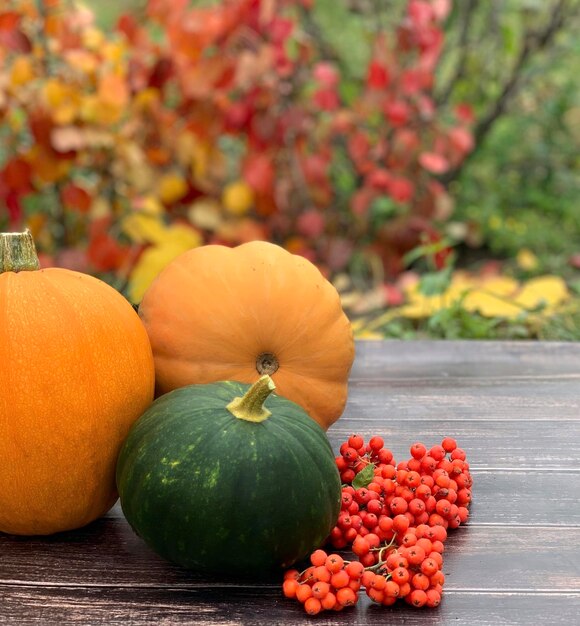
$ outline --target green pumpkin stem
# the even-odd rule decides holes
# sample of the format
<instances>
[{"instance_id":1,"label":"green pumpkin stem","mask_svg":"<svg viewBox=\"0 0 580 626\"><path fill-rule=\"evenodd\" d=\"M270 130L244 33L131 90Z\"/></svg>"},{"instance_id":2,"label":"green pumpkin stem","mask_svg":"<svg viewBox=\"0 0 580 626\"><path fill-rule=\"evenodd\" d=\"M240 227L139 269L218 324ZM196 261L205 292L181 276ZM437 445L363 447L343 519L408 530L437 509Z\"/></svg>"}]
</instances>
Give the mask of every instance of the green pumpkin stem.
<instances>
[{"instance_id":1,"label":"green pumpkin stem","mask_svg":"<svg viewBox=\"0 0 580 626\"><path fill-rule=\"evenodd\" d=\"M249 389L243 397L237 397L225 407L237 418L251 422L258 423L267 419L272 414L269 410L263 407L263 403L275 388L275 384L269 375L264 375Z\"/></svg>"},{"instance_id":2,"label":"green pumpkin stem","mask_svg":"<svg viewBox=\"0 0 580 626\"><path fill-rule=\"evenodd\" d=\"M40 268L33 237L28 229L24 232L20 233L0 233L0 274L6 272L34 271Z\"/></svg>"}]
</instances>

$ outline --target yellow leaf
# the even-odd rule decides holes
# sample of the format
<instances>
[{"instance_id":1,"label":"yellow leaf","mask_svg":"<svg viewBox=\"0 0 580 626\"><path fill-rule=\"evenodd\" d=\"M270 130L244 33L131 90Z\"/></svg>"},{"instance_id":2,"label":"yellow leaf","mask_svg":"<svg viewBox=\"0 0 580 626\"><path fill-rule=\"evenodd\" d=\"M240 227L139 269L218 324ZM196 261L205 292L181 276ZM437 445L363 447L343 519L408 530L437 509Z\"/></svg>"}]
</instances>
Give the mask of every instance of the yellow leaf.
<instances>
[{"instance_id":1,"label":"yellow leaf","mask_svg":"<svg viewBox=\"0 0 580 626\"><path fill-rule=\"evenodd\" d=\"M252 188L243 180L239 180L227 184L222 193L222 203L227 212L233 215L243 215L249 211L253 204L254 200L254 193Z\"/></svg>"},{"instance_id":2,"label":"yellow leaf","mask_svg":"<svg viewBox=\"0 0 580 626\"><path fill-rule=\"evenodd\" d=\"M82 41L85 47L91 50L99 50L102 46L105 40L104 33L95 27L90 27L85 29L82 33Z\"/></svg>"},{"instance_id":3,"label":"yellow leaf","mask_svg":"<svg viewBox=\"0 0 580 626\"><path fill-rule=\"evenodd\" d=\"M519 306L510 302L507 297L500 294L491 292L484 289L475 289L467 294L463 302L463 306L467 311L476 312L486 317L499 317L512 318L516 317L522 313L523 309Z\"/></svg>"},{"instance_id":4,"label":"yellow leaf","mask_svg":"<svg viewBox=\"0 0 580 626\"><path fill-rule=\"evenodd\" d=\"M187 192L188 187L185 179L180 173L168 173L161 177L158 183L158 190L157 192L160 200L165 204L172 204L182 198Z\"/></svg>"},{"instance_id":5,"label":"yellow leaf","mask_svg":"<svg viewBox=\"0 0 580 626\"><path fill-rule=\"evenodd\" d=\"M357 339L372 340L381 340L385 337L380 333L367 330L361 330L363 331L358 331L354 333Z\"/></svg>"},{"instance_id":6,"label":"yellow leaf","mask_svg":"<svg viewBox=\"0 0 580 626\"><path fill-rule=\"evenodd\" d=\"M148 110L159 101L160 94L158 89L152 88L145 88L136 94L132 101L132 107L138 110ZM179 143L181 135L175 139Z\"/></svg>"},{"instance_id":7,"label":"yellow leaf","mask_svg":"<svg viewBox=\"0 0 580 626\"><path fill-rule=\"evenodd\" d=\"M17 57L13 62L10 74L10 83L12 86L19 87L25 84L34 78L34 70L32 62L29 56L22 55Z\"/></svg>"},{"instance_id":8,"label":"yellow leaf","mask_svg":"<svg viewBox=\"0 0 580 626\"><path fill-rule=\"evenodd\" d=\"M69 89L59 79L53 78L49 78L43 86L42 91L43 96L46 103L50 108L55 108L62 104L69 96Z\"/></svg>"},{"instance_id":9,"label":"yellow leaf","mask_svg":"<svg viewBox=\"0 0 580 626\"><path fill-rule=\"evenodd\" d=\"M532 309L542 304L552 308L561 304L570 297L566 284L562 278L550 275L545 275L527 281L518 295L515 301L520 305L528 309Z\"/></svg>"},{"instance_id":10,"label":"yellow leaf","mask_svg":"<svg viewBox=\"0 0 580 626\"><path fill-rule=\"evenodd\" d=\"M140 302L145 292L156 277L168 264L184 252L201 244L201 237L190 228L182 225L174 225L167 229L167 237L158 245L151 246L143 252L131 274L129 284L129 297L132 302L136 303Z\"/></svg>"},{"instance_id":11,"label":"yellow leaf","mask_svg":"<svg viewBox=\"0 0 580 626\"><path fill-rule=\"evenodd\" d=\"M199 233L190 227L183 224L172 224L166 231L164 237L164 242L170 243L173 245L180 246L184 252L185 251L198 246L202 244L202 239Z\"/></svg>"},{"instance_id":12,"label":"yellow leaf","mask_svg":"<svg viewBox=\"0 0 580 626\"><path fill-rule=\"evenodd\" d=\"M518 253L516 257L516 262L519 268L525 271L531 271L537 268L538 264L538 259L534 253L526 248L522 248Z\"/></svg>"},{"instance_id":13,"label":"yellow leaf","mask_svg":"<svg viewBox=\"0 0 580 626\"><path fill-rule=\"evenodd\" d=\"M116 41L114 42L106 42L101 48L101 52L104 58L112 63L117 64L121 62L126 51L126 47L124 41Z\"/></svg>"},{"instance_id":14,"label":"yellow leaf","mask_svg":"<svg viewBox=\"0 0 580 626\"><path fill-rule=\"evenodd\" d=\"M167 233L168 229L158 216L153 215L146 213L141 212L128 215L123 221L122 227L124 232L133 242L142 244L145 243L162 243L167 237Z\"/></svg>"}]
</instances>

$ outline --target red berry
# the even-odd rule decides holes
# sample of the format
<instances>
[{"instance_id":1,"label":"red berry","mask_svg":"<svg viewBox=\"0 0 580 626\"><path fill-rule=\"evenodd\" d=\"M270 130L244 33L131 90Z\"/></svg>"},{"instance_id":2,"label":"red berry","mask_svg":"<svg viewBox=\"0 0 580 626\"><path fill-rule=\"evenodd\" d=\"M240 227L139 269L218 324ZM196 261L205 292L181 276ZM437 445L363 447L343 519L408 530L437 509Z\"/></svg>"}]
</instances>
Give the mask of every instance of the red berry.
<instances>
[{"instance_id":1,"label":"red berry","mask_svg":"<svg viewBox=\"0 0 580 626\"><path fill-rule=\"evenodd\" d=\"M351 579L349 575L346 570L342 569L342 570L338 571L332 575L330 583L335 589L339 589L345 587L349 585Z\"/></svg>"},{"instance_id":2,"label":"red berry","mask_svg":"<svg viewBox=\"0 0 580 626\"><path fill-rule=\"evenodd\" d=\"M327 557L324 565L331 573L335 573L343 569L344 564L344 560L340 555L336 554L332 554Z\"/></svg>"},{"instance_id":3,"label":"red berry","mask_svg":"<svg viewBox=\"0 0 580 626\"><path fill-rule=\"evenodd\" d=\"M347 572L351 579L359 579L363 574L364 570L364 566L358 561L352 561L346 565L345 571Z\"/></svg>"},{"instance_id":4,"label":"red berry","mask_svg":"<svg viewBox=\"0 0 580 626\"><path fill-rule=\"evenodd\" d=\"M442 440L441 444L445 451L449 453L454 451L457 447L457 445L456 440L450 437L446 437Z\"/></svg>"},{"instance_id":5,"label":"red berry","mask_svg":"<svg viewBox=\"0 0 580 626\"><path fill-rule=\"evenodd\" d=\"M284 596L288 598L296 598L296 592L300 585L297 580L293 579L284 580L282 587Z\"/></svg>"},{"instance_id":6,"label":"red berry","mask_svg":"<svg viewBox=\"0 0 580 626\"><path fill-rule=\"evenodd\" d=\"M322 610L322 606L320 600L314 597L309 597L304 604L305 611L310 615L316 615Z\"/></svg>"},{"instance_id":7,"label":"red berry","mask_svg":"<svg viewBox=\"0 0 580 626\"><path fill-rule=\"evenodd\" d=\"M369 441L369 446L372 451L377 452L382 448L384 447L384 440L379 436L373 436Z\"/></svg>"},{"instance_id":8,"label":"red berry","mask_svg":"<svg viewBox=\"0 0 580 626\"><path fill-rule=\"evenodd\" d=\"M418 589L414 589L411 593L409 597L409 603L416 607L421 607L426 604L427 600L427 596L424 590Z\"/></svg>"},{"instance_id":9,"label":"red berry","mask_svg":"<svg viewBox=\"0 0 580 626\"><path fill-rule=\"evenodd\" d=\"M313 566L323 566L328 556L324 550L320 549L313 552L310 557L310 560Z\"/></svg>"},{"instance_id":10,"label":"red berry","mask_svg":"<svg viewBox=\"0 0 580 626\"><path fill-rule=\"evenodd\" d=\"M416 459L422 459L423 455L424 457L427 451L425 446L421 443L417 442L412 445L410 449L411 456Z\"/></svg>"},{"instance_id":11,"label":"red berry","mask_svg":"<svg viewBox=\"0 0 580 626\"><path fill-rule=\"evenodd\" d=\"M348 446L357 450L363 447L364 445L364 441L362 436L353 434L349 437L348 442Z\"/></svg>"}]
</instances>

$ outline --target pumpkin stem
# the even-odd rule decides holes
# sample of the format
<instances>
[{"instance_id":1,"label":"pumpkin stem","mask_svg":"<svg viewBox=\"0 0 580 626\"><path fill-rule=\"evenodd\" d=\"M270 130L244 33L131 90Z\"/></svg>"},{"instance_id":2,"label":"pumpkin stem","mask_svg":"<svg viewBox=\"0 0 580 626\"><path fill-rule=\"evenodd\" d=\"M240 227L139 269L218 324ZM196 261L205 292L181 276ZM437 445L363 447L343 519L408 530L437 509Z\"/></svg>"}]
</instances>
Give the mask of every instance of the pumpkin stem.
<instances>
[{"instance_id":1,"label":"pumpkin stem","mask_svg":"<svg viewBox=\"0 0 580 626\"><path fill-rule=\"evenodd\" d=\"M263 407L263 403L276 387L269 375L264 375L247 391L243 397L237 397L225 407L237 418L248 421L258 423L267 419L272 414L269 410Z\"/></svg>"},{"instance_id":2,"label":"pumpkin stem","mask_svg":"<svg viewBox=\"0 0 580 626\"><path fill-rule=\"evenodd\" d=\"M24 232L20 233L0 233L0 274L6 272L33 271L40 268L33 237L28 229Z\"/></svg>"}]
</instances>

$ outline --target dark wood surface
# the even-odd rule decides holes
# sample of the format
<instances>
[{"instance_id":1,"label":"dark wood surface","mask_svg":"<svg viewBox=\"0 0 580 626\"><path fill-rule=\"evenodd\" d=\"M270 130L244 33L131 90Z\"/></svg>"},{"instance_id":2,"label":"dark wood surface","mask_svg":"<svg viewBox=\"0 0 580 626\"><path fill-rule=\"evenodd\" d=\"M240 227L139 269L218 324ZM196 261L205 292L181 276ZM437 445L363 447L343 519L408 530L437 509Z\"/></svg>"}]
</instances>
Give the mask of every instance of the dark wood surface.
<instances>
[{"instance_id":1,"label":"dark wood surface","mask_svg":"<svg viewBox=\"0 0 580 626\"><path fill-rule=\"evenodd\" d=\"M474 478L474 499L470 524L450 533L446 548L444 570L447 577L443 601L439 609L414 609L404 604L388 608L375 606L364 596L355 609L308 618L296 603L282 598L278 579L256 585L238 580L212 579L172 566L153 554L129 528L118 505L104 518L81 530L46 538L16 538L0 534L0 623L14 625L207 624L235 625L360 624L395 625L580 624L580 344L437 342L358 342L346 413L328 432L334 450L350 433L381 434L398 459L407 458L408 446L417 439L431 445L446 435L454 436L467 451Z\"/></svg>"}]
</instances>

